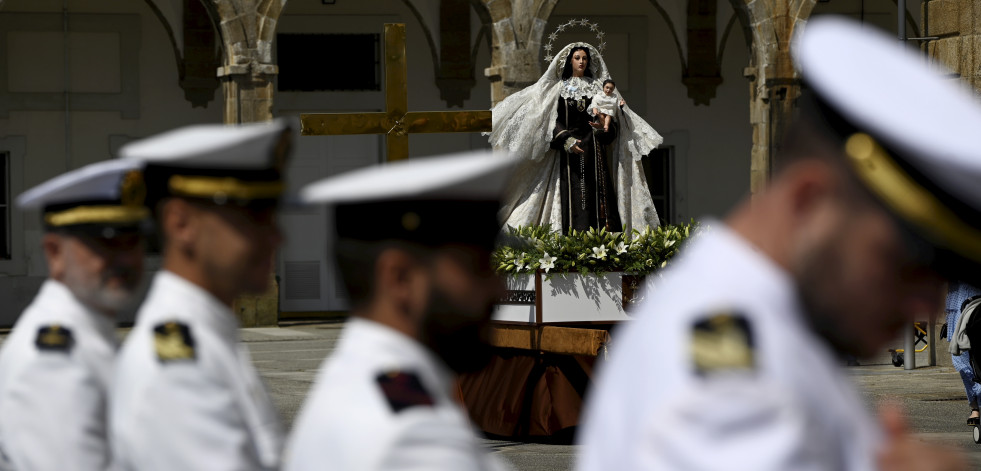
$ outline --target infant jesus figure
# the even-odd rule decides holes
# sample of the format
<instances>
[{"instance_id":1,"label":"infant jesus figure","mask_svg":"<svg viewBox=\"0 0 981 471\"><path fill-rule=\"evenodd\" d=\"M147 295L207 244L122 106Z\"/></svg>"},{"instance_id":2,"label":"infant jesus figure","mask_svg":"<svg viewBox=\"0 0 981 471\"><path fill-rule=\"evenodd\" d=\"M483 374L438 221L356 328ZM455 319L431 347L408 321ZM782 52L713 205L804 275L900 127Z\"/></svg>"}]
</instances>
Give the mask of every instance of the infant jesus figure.
<instances>
[{"instance_id":1,"label":"infant jesus figure","mask_svg":"<svg viewBox=\"0 0 981 471\"><path fill-rule=\"evenodd\" d=\"M618 94L615 89L616 86L613 80L608 79L603 82L603 87L602 92L592 97L591 102L593 106L591 114L598 119L598 123L602 125L604 132L609 131L609 126L619 107L625 104L624 100L620 99Z\"/></svg>"}]
</instances>

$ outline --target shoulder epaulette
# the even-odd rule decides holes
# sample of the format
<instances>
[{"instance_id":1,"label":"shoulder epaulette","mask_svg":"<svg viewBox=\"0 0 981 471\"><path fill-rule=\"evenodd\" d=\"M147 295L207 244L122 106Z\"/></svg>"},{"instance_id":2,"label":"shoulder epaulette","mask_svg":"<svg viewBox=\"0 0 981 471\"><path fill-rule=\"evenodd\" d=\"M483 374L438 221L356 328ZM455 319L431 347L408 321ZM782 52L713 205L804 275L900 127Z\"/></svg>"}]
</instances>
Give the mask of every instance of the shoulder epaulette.
<instances>
[{"instance_id":1,"label":"shoulder epaulette","mask_svg":"<svg viewBox=\"0 0 981 471\"><path fill-rule=\"evenodd\" d=\"M691 338L691 353L695 372L700 375L726 371L753 371L755 367L754 342L751 326L745 316L739 314L723 312L708 315L699 319L694 323Z\"/></svg>"},{"instance_id":2,"label":"shoulder epaulette","mask_svg":"<svg viewBox=\"0 0 981 471\"><path fill-rule=\"evenodd\" d=\"M57 324L51 324L40 327L36 339L35 344L39 350L69 352L74 344L74 340L70 329L62 327Z\"/></svg>"},{"instance_id":3,"label":"shoulder epaulette","mask_svg":"<svg viewBox=\"0 0 981 471\"><path fill-rule=\"evenodd\" d=\"M154 329L154 344L156 353L160 362L166 362L180 360L191 360L195 359L195 344L189 328L186 324L174 321L157 325Z\"/></svg>"},{"instance_id":4,"label":"shoulder epaulette","mask_svg":"<svg viewBox=\"0 0 981 471\"><path fill-rule=\"evenodd\" d=\"M378 375L376 380L393 411L397 413L407 408L415 406L432 406L434 401L431 395L426 391L417 375L412 373L397 371L392 371Z\"/></svg>"}]
</instances>

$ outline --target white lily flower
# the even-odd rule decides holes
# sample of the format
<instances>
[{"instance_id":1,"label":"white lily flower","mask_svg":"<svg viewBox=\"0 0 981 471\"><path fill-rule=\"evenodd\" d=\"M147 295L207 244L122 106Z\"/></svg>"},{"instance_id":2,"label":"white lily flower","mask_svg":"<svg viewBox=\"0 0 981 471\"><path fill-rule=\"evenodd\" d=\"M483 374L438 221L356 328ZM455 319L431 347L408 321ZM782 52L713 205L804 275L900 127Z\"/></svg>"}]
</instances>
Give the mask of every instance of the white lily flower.
<instances>
[{"instance_id":1,"label":"white lily flower","mask_svg":"<svg viewBox=\"0 0 981 471\"><path fill-rule=\"evenodd\" d=\"M515 259L514 263L516 266L516 272L520 272L521 270L525 268L525 264L523 260L526 255L527 254L523 252L520 256Z\"/></svg>"},{"instance_id":2,"label":"white lily flower","mask_svg":"<svg viewBox=\"0 0 981 471\"><path fill-rule=\"evenodd\" d=\"M550 269L554 268L555 266L554 262L558 259L550 256L547 252L545 252L543 258L539 259L539 263L541 268L545 270L546 273L548 273Z\"/></svg>"},{"instance_id":3,"label":"white lily flower","mask_svg":"<svg viewBox=\"0 0 981 471\"><path fill-rule=\"evenodd\" d=\"M622 254L628 251L628 246L626 246L621 240L615 247L616 253L618 254Z\"/></svg>"},{"instance_id":4,"label":"white lily flower","mask_svg":"<svg viewBox=\"0 0 981 471\"><path fill-rule=\"evenodd\" d=\"M593 254L591 257L596 259L605 260L607 254L605 245L600 245L592 248Z\"/></svg>"}]
</instances>

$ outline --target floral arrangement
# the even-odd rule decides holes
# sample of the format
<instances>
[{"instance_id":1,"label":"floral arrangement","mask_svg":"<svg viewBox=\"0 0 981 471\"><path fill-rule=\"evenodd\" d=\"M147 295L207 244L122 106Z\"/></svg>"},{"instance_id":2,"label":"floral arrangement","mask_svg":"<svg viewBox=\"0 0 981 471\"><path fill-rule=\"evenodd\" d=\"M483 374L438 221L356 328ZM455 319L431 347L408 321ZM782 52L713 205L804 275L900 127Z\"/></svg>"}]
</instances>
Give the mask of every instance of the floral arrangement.
<instances>
[{"instance_id":1,"label":"floral arrangement","mask_svg":"<svg viewBox=\"0 0 981 471\"><path fill-rule=\"evenodd\" d=\"M592 229L585 231L573 231L566 235L552 231L550 226L509 227L504 242L494 251L492 262L500 274L532 273L539 269L549 274L556 272L577 272L581 274L593 273L622 272L641 276L650 274L667 265L669 261L678 251L683 242L698 230L698 224L693 221L688 224L660 226L656 228L647 227L643 230L634 230L632 234Z\"/></svg>"}]
</instances>

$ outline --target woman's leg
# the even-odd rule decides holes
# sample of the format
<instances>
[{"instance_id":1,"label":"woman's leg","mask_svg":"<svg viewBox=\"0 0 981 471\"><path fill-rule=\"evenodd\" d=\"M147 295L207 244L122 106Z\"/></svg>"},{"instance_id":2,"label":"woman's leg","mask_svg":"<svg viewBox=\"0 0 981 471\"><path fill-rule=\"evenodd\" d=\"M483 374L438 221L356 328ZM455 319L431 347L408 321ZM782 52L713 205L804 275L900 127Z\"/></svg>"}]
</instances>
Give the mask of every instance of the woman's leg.
<instances>
[{"instance_id":1,"label":"woman's leg","mask_svg":"<svg viewBox=\"0 0 981 471\"><path fill-rule=\"evenodd\" d=\"M965 352L960 355L952 355L952 362L954 367L958 372L961 378L965 388L967 398L972 411L970 418L976 418L979 416L978 411L978 400L981 395L981 385L973 381L974 373L970 363L969 353ZM948 336L947 340L950 341L956 328L960 315L959 310L947 310L947 316Z\"/></svg>"}]
</instances>

